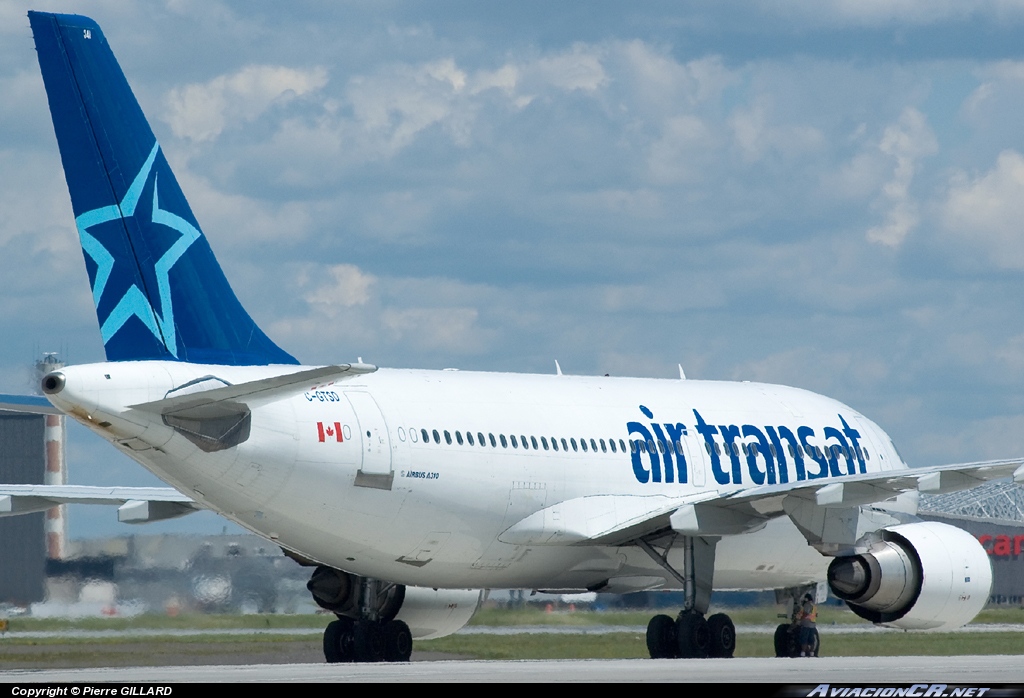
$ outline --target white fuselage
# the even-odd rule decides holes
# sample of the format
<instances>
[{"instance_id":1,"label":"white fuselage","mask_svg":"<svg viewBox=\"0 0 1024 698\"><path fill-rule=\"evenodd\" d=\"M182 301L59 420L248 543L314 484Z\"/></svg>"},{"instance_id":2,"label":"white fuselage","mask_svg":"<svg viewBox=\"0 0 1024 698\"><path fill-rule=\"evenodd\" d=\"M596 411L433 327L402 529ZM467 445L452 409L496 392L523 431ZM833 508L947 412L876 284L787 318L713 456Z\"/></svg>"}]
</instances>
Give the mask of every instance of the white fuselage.
<instances>
[{"instance_id":1,"label":"white fuselage","mask_svg":"<svg viewBox=\"0 0 1024 698\"><path fill-rule=\"evenodd\" d=\"M382 369L252 407L250 437L238 446L210 453L202 451L153 414L128 407L161 399L171 390L208 375L233 385L296 371L295 366L235 367L166 362L118 362L65 368L66 388L50 400L179 490L249 529L315 561L361 575L429 587L579 589L596 588L613 578L616 589L674 587L679 584L635 546L511 544L498 539L503 532L534 512L569 499L597 495L710 499L763 483L905 468L886 434L870 420L837 401L799 389L754 383ZM778 588L823 580L827 563L782 514L754 533L724 537L717 547L716 588Z\"/></svg>"}]
</instances>

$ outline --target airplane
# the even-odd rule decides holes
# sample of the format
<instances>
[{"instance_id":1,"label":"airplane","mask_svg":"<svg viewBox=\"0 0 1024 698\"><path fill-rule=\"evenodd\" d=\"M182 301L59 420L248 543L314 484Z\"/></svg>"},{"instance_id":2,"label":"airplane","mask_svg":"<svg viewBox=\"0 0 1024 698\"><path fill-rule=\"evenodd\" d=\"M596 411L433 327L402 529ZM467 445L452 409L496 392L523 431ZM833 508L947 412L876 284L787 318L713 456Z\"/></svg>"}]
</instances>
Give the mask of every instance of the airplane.
<instances>
[{"instance_id":1,"label":"airplane","mask_svg":"<svg viewBox=\"0 0 1024 698\"><path fill-rule=\"evenodd\" d=\"M25 485L0 487L0 514L13 515L73 502L115 504L123 522L157 521L201 509L212 510L267 539L313 571L308 586L316 603L335 615L323 634L325 661L407 661L415 639L453 633L469 621L489 588L620 593L664 589L683 590L683 605L676 617L656 615L645 635L651 658L732 657L737 640L728 614L709 614L712 589L776 589L782 599L825 587L867 621L907 629L955 628L972 620L989 598L992 576L987 552L969 533L949 525L916 517L918 494L957 491L1000 477L1024 483L1024 458L910 469L885 431L857 410L827 397L793 387L744 382L662 379L381 368L361 361L306 367L263 332L236 299L99 25L83 16L30 12L29 19L88 274L107 362L64 367L42 377L42 396L0 396L0 409L63 414L83 424L172 487L147 489Z\"/></svg>"}]
</instances>

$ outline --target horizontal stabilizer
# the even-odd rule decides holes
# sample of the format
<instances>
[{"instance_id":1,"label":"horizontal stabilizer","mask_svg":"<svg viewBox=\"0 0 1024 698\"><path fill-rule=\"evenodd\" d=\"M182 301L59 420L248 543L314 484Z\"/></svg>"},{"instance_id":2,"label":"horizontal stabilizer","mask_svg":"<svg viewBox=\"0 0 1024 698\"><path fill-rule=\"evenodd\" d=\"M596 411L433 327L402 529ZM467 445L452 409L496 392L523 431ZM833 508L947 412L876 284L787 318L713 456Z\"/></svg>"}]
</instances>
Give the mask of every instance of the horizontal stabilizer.
<instances>
[{"instance_id":1,"label":"horizontal stabilizer","mask_svg":"<svg viewBox=\"0 0 1024 698\"><path fill-rule=\"evenodd\" d=\"M105 487L60 485L0 485L0 517L13 516L40 512L62 504L89 504L119 506L118 519L127 523L140 523L178 517L204 508L193 500L170 488Z\"/></svg>"},{"instance_id":2,"label":"horizontal stabilizer","mask_svg":"<svg viewBox=\"0 0 1024 698\"><path fill-rule=\"evenodd\" d=\"M303 390L307 390L316 385L375 372L377 367L369 364L354 363L348 364L327 366L239 384L223 386L130 406L134 409L162 415L175 415L227 401L243 403L251 407L285 398Z\"/></svg>"},{"instance_id":3,"label":"horizontal stabilizer","mask_svg":"<svg viewBox=\"0 0 1024 698\"><path fill-rule=\"evenodd\" d=\"M57 415L63 414L44 397L31 395L22 395L0 394L0 411L9 411L36 414L52 414Z\"/></svg>"}]
</instances>

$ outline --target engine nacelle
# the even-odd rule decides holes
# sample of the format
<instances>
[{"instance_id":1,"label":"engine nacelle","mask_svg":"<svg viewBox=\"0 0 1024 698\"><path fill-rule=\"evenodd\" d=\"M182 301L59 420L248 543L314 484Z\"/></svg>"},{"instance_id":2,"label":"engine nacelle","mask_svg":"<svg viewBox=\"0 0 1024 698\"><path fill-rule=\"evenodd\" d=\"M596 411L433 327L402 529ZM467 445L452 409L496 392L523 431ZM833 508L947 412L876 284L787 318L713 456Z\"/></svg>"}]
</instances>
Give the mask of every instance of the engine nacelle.
<instances>
[{"instance_id":1,"label":"engine nacelle","mask_svg":"<svg viewBox=\"0 0 1024 698\"><path fill-rule=\"evenodd\" d=\"M939 522L920 522L883 528L876 532L867 553L835 558L828 568L828 585L836 596L844 600L857 615L869 621L906 629L954 629L971 621L987 602L991 590L992 572L987 552L975 538L961 529Z\"/></svg>"},{"instance_id":2,"label":"engine nacelle","mask_svg":"<svg viewBox=\"0 0 1024 698\"><path fill-rule=\"evenodd\" d=\"M360 617L364 587L370 585L369 594L374 611L381 620L400 620L406 623L414 639L433 639L455 633L467 623L479 608L486 596L486 591L461 589L434 589L393 584L377 580L371 580L326 566L317 566L307 585L317 605L338 615L356 619Z\"/></svg>"},{"instance_id":3,"label":"engine nacelle","mask_svg":"<svg viewBox=\"0 0 1024 698\"><path fill-rule=\"evenodd\" d=\"M436 589L420 587L406 587L404 601L395 618L404 622L408 625L414 639L431 639L443 637L455 633L467 624L486 598L486 590L460 589Z\"/></svg>"}]
</instances>

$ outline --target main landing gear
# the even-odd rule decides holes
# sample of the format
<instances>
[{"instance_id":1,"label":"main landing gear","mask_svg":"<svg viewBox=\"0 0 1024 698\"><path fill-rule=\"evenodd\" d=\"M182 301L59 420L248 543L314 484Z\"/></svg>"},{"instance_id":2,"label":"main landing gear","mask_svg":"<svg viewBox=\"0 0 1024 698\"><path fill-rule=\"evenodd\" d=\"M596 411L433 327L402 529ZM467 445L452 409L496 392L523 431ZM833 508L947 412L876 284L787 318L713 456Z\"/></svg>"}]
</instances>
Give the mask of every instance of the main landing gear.
<instances>
[{"instance_id":1,"label":"main landing gear","mask_svg":"<svg viewBox=\"0 0 1024 698\"><path fill-rule=\"evenodd\" d=\"M405 662L410 660L413 644L412 633L405 622L394 619L405 597L405 587L369 578L359 577L325 566L318 566L307 585L318 605L335 613L337 619L328 624L323 636L324 657L328 663L354 662Z\"/></svg>"},{"instance_id":2,"label":"main landing gear","mask_svg":"<svg viewBox=\"0 0 1024 698\"><path fill-rule=\"evenodd\" d=\"M327 625L323 638L323 646L326 663L361 662L406 662L410 659L413 642L410 630L406 624L399 620L380 621L364 620L357 621L346 617L341 617Z\"/></svg>"},{"instance_id":3,"label":"main landing gear","mask_svg":"<svg viewBox=\"0 0 1024 698\"><path fill-rule=\"evenodd\" d=\"M671 539L663 552L659 552L648 542L642 539L636 543L657 563L683 584L685 595L684 607L675 619L667 615L657 615L649 622L646 635L647 645L651 658L696 658L713 657L728 658L734 655L736 639L735 625L728 615L720 613L705 618L710 603L713 575L716 538L683 536L684 570L682 575L668 563L667 556L676 539Z\"/></svg>"},{"instance_id":4,"label":"main landing gear","mask_svg":"<svg viewBox=\"0 0 1024 698\"><path fill-rule=\"evenodd\" d=\"M729 616L723 613L715 614L706 619L699 612L683 610L675 620L666 615L655 616L649 623L646 636L647 645L651 658L728 658L734 656L736 637L734 624Z\"/></svg>"}]
</instances>

